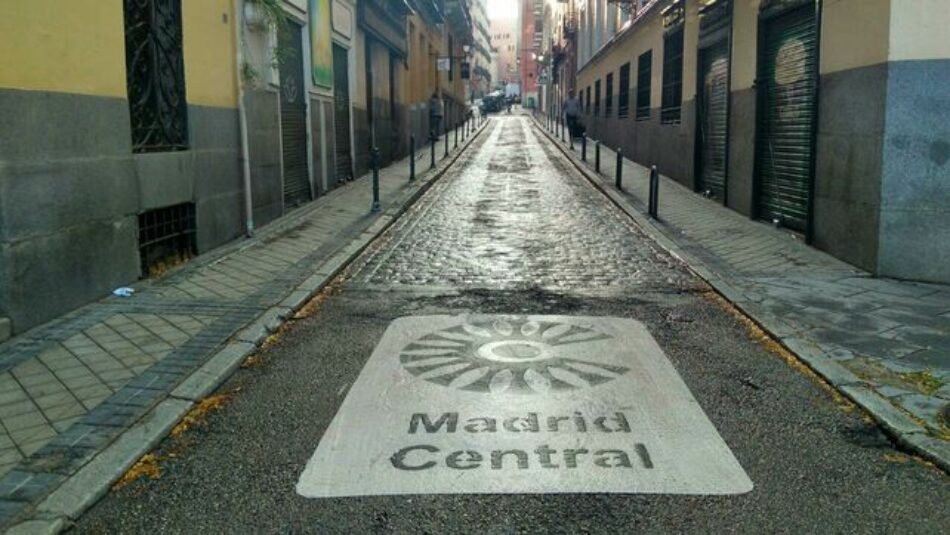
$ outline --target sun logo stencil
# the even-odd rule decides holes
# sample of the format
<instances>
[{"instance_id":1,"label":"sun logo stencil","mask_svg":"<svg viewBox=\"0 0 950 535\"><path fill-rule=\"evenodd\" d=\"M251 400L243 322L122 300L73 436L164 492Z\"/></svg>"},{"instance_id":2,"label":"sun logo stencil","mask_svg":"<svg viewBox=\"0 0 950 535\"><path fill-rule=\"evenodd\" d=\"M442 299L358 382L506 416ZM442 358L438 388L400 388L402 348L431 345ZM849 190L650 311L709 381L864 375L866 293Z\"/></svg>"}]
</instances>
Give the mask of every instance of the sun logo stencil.
<instances>
[{"instance_id":1,"label":"sun logo stencil","mask_svg":"<svg viewBox=\"0 0 950 535\"><path fill-rule=\"evenodd\" d=\"M536 321L513 317L480 321L474 320L427 334L406 345L399 354L402 366L411 374L432 383L462 390L494 394L539 394L593 387L610 381L628 372L629 368L595 362L581 357L589 353L592 345L612 337L589 326L557 321Z\"/></svg>"}]
</instances>

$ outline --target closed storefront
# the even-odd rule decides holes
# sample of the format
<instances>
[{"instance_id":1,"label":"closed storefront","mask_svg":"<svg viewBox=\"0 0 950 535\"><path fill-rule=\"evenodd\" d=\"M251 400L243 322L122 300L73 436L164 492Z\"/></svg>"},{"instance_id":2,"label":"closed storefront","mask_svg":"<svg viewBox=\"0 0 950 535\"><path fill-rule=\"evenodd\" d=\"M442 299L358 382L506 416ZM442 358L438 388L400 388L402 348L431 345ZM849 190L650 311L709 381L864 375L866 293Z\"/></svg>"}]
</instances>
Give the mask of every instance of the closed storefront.
<instances>
[{"instance_id":1,"label":"closed storefront","mask_svg":"<svg viewBox=\"0 0 950 535\"><path fill-rule=\"evenodd\" d=\"M758 217L772 221L794 230L803 231L807 229L811 198L814 151L814 131L816 104L817 59L816 20L814 6L807 5L774 16L764 13L761 25L763 33L759 69L757 128L755 173L756 177L756 208Z\"/></svg>"},{"instance_id":2,"label":"closed storefront","mask_svg":"<svg viewBox=\"0 0 950 535\"><path fill-rule=\"evenodd\" d=\"M727 0L722 0L702 15L698 56L697 101L698 109L696 190L723 203L726 195L729 107L731 4Z\"/></svg>"},{"instance_id":3,"label":"closed storefront","mask_svg":"<svg viewBox=\"0 0 950 535\"><path fill-rule=\"evenodd\" d=\"M307 143L306 102L307 96L304 84L302 37L301 27L293 22L287 22L287 28L278 35L280 49L288 51L287 56L280 61L280 116L282 151L283 189L285 206L292 207L308 201L311 195L308 168Z\"/></svg>"}]
</instances>

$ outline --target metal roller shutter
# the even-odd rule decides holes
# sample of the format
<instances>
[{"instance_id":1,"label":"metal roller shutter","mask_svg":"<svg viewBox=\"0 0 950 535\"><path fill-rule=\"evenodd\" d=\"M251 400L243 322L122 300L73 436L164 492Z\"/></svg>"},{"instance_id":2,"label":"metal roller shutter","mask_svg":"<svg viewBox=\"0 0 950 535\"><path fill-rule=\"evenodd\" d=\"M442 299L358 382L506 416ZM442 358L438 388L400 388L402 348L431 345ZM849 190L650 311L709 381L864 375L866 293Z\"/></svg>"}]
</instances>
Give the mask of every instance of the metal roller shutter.
<instances>
[{"instance_id":1,"label":"metal roller shutter","mask_svg":"<svg viewBox=\"0 0 950 535\"><path fill-rule=\"evenodd\" d=\"M335 146L335 175L338 183L353 179L350 130L350 105L347 49L334 44L333 48L334 80L334 114Z\"/></svg>"},{"instance_id":2,"label":"metal roller shutter","mask_svg":"<svg viewBox=\"0 0 950 535\"><path fill-rule=\"evenodd\" d=\"M816 101L816 21L813 7L805 7L786 13L766 22L762 69L760 73L760 102L762 106L758 115L757 163L758 199L758 216L770 220L777 220L784 226L803 232L807 226L813 155L813 130Z\"/></svg>"},{"instance_id":3,"label":"metal roller shutter","mask_svg":"<svg viewBox=\"0 0 950 535\"><path fill-rule=\"evenodd\" d=\"M303 59L301 27L293 23L288 23L286 30L279 32L280 47L291 52L279 65L280 85L280 112L284 183L283 188L285 206L292 207L310 200L310 188L307 157L306 92L304 88L302 57Z\"/></svg>"},{"instance_id":4,"label":"metal roller shutter","mask_svg":"<svg viewBox=\"0 0 950 535\"><path fill-rule=\"evenodd\" d=\"M728 41L724 41L700 52L701 67L700 86L700 168L697 186L698 190L704 192L708 191L711 197L722 200L725 192L729 93L728 77L729 73Z\"/></svg>"}]
</instances>

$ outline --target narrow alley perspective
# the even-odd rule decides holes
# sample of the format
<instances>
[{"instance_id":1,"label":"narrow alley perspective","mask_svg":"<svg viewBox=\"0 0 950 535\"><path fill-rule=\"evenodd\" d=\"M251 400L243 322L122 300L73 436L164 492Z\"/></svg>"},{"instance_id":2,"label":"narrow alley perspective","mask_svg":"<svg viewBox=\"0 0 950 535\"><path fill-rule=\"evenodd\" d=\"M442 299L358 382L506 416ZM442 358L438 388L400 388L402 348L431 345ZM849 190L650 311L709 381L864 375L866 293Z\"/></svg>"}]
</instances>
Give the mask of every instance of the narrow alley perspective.
<instances>
[{"instance_id":1,"label":"narrow alley perspective","mask_svg":"<svg viewBox=\"0 0 950 535\"><path fill-rule=\"evenodd\" d=\"M220 389L207 424L164 440L151 455L161 478L143 478L112 492L78 522L78 532L126 531L215 532L269 531L358 532L599 532L721 530L815 532L900 525L908 531L937 532L950 521L950 487L941 472L900 452L862 411L792 360L681 263L642 233L622 212L581 176L526 115L494 117L481 135L429 192Z\"/></svg>"},{"instance_id":2,"label":"narrow alley perspective","mask_svg":"<svg viewBox=\"0 0 950 535\"><path fill-rule=\"evenodd\" d=\"M17 535L72 533L557 534L700 533L950 533L950 40L949 0L5 0L0 16L0 533Z\"/></svg>"}]
</instances>

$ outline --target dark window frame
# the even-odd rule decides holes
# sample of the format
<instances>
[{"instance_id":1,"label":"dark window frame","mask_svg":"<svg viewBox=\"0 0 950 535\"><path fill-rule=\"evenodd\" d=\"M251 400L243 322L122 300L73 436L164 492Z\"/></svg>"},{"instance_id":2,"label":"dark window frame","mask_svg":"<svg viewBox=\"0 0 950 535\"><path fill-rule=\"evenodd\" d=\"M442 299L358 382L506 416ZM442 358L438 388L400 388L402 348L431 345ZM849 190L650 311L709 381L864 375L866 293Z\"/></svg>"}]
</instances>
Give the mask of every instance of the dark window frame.
<instances>
[{"instance_id":1,"label":"dark window frame","mask_svg":"<svg viewBox=\"0 0 950 535\"><path fill-rule=\"evenodd\" d=\"M630 62L626 62L619 70L618 81L618 105L617 109L618 113L618 118L627 118L629 115L629 101L630 79Z\"/></svg>"},{"instance_id":2,"label":"dark window frame","mask_svg":"<svg viewBox=\"0 0 950 535\"><path fill-rule=\"evenodd\" d=\"M661 124L679 124L681 120L683 69L684 29L682 25L677 28L668 32L664 37L663 72L661 107Z\"/></svg>"},{"instance_id":3,"label":"dark window frame","mask_svg":"<svg viewBox=\"0 0 950 535\"><path fill-rule=\"evenodd\" d=\"M189 148L188 117L183 50L183 29L181 0L124 0L123 8L125 39L127 91L130 119L132 152L137 153L177 151Z\"/></svg>"},{"instance_id":4,"label":"dark window frame","mask_svg":"<svg viewBox=\"0 0 950 535\"><path fill-rule=\"evenodd\" d=\"M587 86L586 91L586 105L585 112L589 115L591 111L591 86Z\"/></svg>"},{"instance_id":5,"label":"dark window frame","mask_svg":"<svg viewBox=\"0 0 950 535\"><path fill-rule=\"evenodd\" d=\"M613 111L613 81L614 75L612 71L605 76L605 87L604 108L605 112L604 116L607 118L611 118Z\"/></svg>"},{"instance_id":6,"label":"dark window frame","mask_svg":"<svg viewBox=\"0 0 950 535\"><path fill-rule=\"evenodd\" d=\"M595 81L594 102L594 116L599 116L601 108L601 93L602 83L600 79Z\"/></svg>"},{"instance_id":7,"label":"dark window frame","mask_svg":"<svg viewBox=\"0 0 950 535\"><path fill-rule=\"evenodd\" d=\"M636 121L649 120L651 113L651 96L652 74L652 62L653 50L651 49L638 56L637 85L637 92L635 117Z\"/></svg>"}]
</instances>

